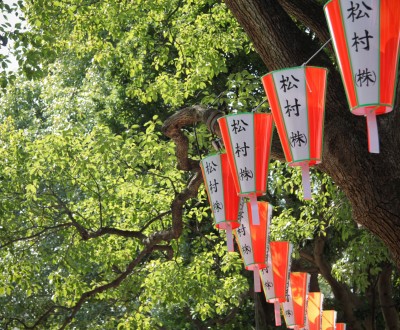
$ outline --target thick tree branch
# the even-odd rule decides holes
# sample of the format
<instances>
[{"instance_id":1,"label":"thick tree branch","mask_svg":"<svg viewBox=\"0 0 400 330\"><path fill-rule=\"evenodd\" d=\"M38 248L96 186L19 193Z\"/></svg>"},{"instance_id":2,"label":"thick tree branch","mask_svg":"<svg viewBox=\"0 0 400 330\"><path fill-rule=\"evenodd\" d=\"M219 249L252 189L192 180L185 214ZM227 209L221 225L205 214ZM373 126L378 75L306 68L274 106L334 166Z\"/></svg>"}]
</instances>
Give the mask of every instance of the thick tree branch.
<instances>
[{"instance_id":1,"label":"thick tree branch","mask_svg":"<svg viewBox=\"0 0 400 330\"><path fill-rule=\"evenodd\" d=\"M163 134L172 139L176 145L176 153L178 164L178 169L188 171L198 168L198 161L193 160L188 157L189 143L188 139L182 131L181 128L186 126L190 126L199 122L207 124L211 131L215 130L216 135L220 135L218 125L215 125L217 119L223 115L223 113L217 110L203 107L199 105L194 105L194 106L182 109L167 119L162 126L162 130Z\"/></svg>"}]
</instances>

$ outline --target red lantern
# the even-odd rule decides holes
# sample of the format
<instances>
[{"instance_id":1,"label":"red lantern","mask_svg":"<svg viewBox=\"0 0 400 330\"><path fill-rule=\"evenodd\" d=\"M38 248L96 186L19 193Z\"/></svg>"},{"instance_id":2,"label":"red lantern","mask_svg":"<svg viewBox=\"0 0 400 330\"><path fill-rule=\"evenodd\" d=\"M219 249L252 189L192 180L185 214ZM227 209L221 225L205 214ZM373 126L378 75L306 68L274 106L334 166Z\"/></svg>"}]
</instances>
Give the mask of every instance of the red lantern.
<instances>
[{"instance_id":1,"label":"red lantern","mask_svg":"<svg viewBox=\"0 0 400 330\"><path fill-rule=\"evenodd\" d=\"M336 323L336 330L346 330L346 323Z\"/></svg>"},{"instance_id":2,"label":"red lantern","mask_svg":"<svg viewBox=\"0 0 400 330\"><path fill-rule=\"evenodd\" d=\"M302 170L304 197L306 199L311 199L311 194L309 174L309 167L321 162L322 154L322 143L327 70L323 68L304 66L300 66L271 72L264 76L262 80L269 102L277 129L285 155L286 159L290 166L301 166Z\"/></svg>"},{"instance_id":3,"label":"red lantern","mask_svg":"<svg viewBox=\"0 0 400 330\"><path fill-rule=\"evenodd\" d=\"M297 330L305 327L307 320L307 315L306 310L308 292L310 277L309 273L293 272L290 275L290 282L289 301L283 303L284 314L286 325L289 328L295 329Z\"/></svg>"},{"instance_id":4,"label":"red lantern","mask_svg":"<svg viewBox=\"0 0 400 330\"><path fill-rule=\"evenodd\" d=\"M310 292L308 298L307 310L308 330L321 330L321 326L323 299L323 294L320 292Z\"/></svg>"},{"instance_id":5,"label":"red lantern","mask_svg":"<svg viewBox=\"0 0 400 330\"><path fill-rule=\"evenodd\" d=\"M379 143L376 116L392 111L395 97L395 93L400 34L400 2L396 0L369 0L357 1L331 0L324 8L334 45L350 108L353 114L366 116L367 120L369 152L379 153Z\"/></svg>"},{"instance_id":6,"label":"red lantern","mask_svg":"<svg viewBox=\"0 0 400 330\"><path fill-rule=\"evenodd\" d=\"M333 310L324 310L322 316L322 330L335 330L336 328L336 316L337 312Z\"/></svg>"},{"instance_id":7,"label":"red lantern","mask_svg":"<svg viewBox=\"0 0 400 330\"><path fill-rule=\"evenodd\" d=\"M241 113L222 117L218 120L222 136L234 178L235 185L238 195L244 197L249 197L252 205L252 214L253 224L259 224L257 205L257 196L265 194L267 186L267 175L272 134L273 124L271 115L258 113Z\"/></svg>"},{"instance_id":8,"label":"red lantern","mask_svg":"<svg viewBox=\"0 0 400 330\"><path fill-rule=\"evenodd\" d=\"M266 267L267 252L267 248L269 237L269 231L272 214L272 206L266 202L258 202L259 218L260 222L259 225L254 225L252 218L251 203L244 204L240 216L239 216L241 220L240 227L236 229L235 234L245 266L246 270L252 270L254 275L254 286L255 292L261 292L259 270Z\"/></svg>"},{"instance_id":9,"label":"red lantern","mask_svg":"<svg viewBox=\"0 0 400 330\"><path fill-rule=\"evenodd\" d=\"M226 230L228 251L234 251L232 229L239 227L238 217L239 209L239 198L237 195L234 185L233 178L228 161L227 155L218 153L205 157L200 163L205 184L208 195L209 201L216 224L216 227L221 230Z\"/></svg>"},{"instance_id":10,"label":"red lantern","mask_svg":"<svg viewBox=\"0 0 400 330\"><path fill-rule=\"evenodd\" d=\"M288 295L290 271L291 264L292 244L286 241L287 242L270 242L268 250L267 268L262 269L260 273L263 286L263 290L268 303L274 303L275 317L276 326L281 326L280 307L280 303L286 302Z\"/></svg>"}]
</instances>

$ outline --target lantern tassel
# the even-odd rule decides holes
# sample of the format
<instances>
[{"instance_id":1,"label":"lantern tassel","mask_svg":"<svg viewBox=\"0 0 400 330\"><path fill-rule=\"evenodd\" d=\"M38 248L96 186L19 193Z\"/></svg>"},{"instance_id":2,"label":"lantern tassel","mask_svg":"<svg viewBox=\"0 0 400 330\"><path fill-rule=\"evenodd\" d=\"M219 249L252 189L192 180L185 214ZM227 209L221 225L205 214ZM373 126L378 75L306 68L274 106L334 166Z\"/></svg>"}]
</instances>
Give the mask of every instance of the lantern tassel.
<instances>
[{"instance_id":1,"label":"lantern tassel","mask_svg":"<svg viewBox=\"0 0 400 330\"><path fill-rule=\"evenodd\" d=\"M281 321L280 306L279 301L277 299L274 301L274 305L275 321L275 325L277 326L281 326Z\"/></svg>"},{"instance_id":2,"label":"lantern tassel","mask_svg":"<svg viewBox=\"0 0 400 330\"><path fill-rule=\"evenodd\" d=\"M302 179L303 191L303 195L305 200L310 200L312 199L311 192L310 179L309 168L309 164L307 163L305 163L301 165L302 173Z\"/></svg>"},{"instance_id":3,"label":"lantern tassel","mask_svg":"<svg viewBox=\"0 0 400 330\"><path fill-rule=\"evenodd\" d=\"M376 116L374 111L372 111L367 113L366 117L367 121L368 137L368 148L370 153L379 153L380 151L379 144L379 140L377 123Z\"/></svg>"},{"instance_id":4,"label":"lantern tassel","mask_svg":"<svg viewBox=\"0 0 400 330\"><path fill-rule=\"evenodd\" d=\"M254 225L258 225L260 224L259 217L259 212L257 198L256 194L251 194L250 196L249 194L251 208L252 214L252 224Z\"/></svg>"},{"instance_id":5,"label":"lantern tassel","mask_svg":"<svg viewBox=\"0 0 400 330\"><path fill-rule=\"evenodd\" d=\"M227 245L228 252L234 252L234 247L232 231L232 228L229 224L226 229L226 233Z\"/></svg>"},{"instance_id":6,"label":"lantern tassel","mask_svg":"<svg viewBox=\"0 0 400 330\"><path fill-rule=\"evenodd\" d=\"M256 266L257 267L253 270L254 284L254 292L261 292L261 283L259 271L258 267Z\"/></svg>"}]
</instances>

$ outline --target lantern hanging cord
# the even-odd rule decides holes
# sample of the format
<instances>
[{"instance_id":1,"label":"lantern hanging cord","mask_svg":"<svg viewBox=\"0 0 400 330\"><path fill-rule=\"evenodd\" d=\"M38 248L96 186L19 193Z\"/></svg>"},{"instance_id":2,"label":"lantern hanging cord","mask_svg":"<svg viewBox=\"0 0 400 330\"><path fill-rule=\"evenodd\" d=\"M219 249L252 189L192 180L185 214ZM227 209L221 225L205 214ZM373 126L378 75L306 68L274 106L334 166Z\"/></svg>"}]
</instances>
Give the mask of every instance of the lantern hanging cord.
<instances>
[{"instance_id":1,"label":"lantern hanging cord","mask_svg":"<svg viewBox=\"0 0 400 330\"><path fill-rule=\"evenodd\" d=\"M322 51L331 40L331 38L329 38L313 55L305 62L301 65L304 66L310 62L320 51Z\"/></svg>"},{"instance_id":2,"label":"lantern hanging cord","mask_svg":"<svg viewBox=\"0 0 400 330\"><path fill-rule=\"evenodd\" d=\"M211 104L212 105L207 106L209 107L213 106L222 96L223 95L228 92L226 91L224 91L220 93L214 100Z\"/></svg>"},{"instance_id":3,"label":"lantern hanging cord","mask_svg":"<svg viewBox=\"0 0 400 330\"><path fill-rule=\"evenodd\" d=\"M251 110L251 112L256 112L267 100L268 99L264 99L263 101L259 103L256 107Z\"/></svg>"}]
</instances>

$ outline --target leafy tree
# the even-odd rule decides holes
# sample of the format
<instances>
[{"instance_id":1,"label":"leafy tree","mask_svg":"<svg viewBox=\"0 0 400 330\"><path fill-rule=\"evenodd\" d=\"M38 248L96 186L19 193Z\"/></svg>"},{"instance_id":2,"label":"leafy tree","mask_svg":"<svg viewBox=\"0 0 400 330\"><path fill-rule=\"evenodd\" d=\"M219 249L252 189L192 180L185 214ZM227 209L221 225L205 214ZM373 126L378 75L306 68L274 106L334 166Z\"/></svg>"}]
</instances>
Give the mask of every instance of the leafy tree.
<instances>
[{"instance_id":1,"label":"leafy tree","mask_svg":"<svg viewBox=\"0 0 400 330\"><path fill-rule=\"evenodd\" d=\"M46 328L193 328L248 329L250 324L267 327L268 308L259 295L250 300L251 286L237 254L226 254L222 237L213 228L197 160L209 149L211 136L219 134L216 119L229 109L252 110L265 98L259 77L270 70L303 63L329 38L320 1L226 1L237 21L223 3L211 0L193 1L172 0L150 1L53 1L19 2L30 27L29 31L8 35L16 40L21 70L18 78L5 77L3 94L0 102L2 121L0 128L1 228L0 232L3 287L0 299L3 308L0 318L3 327ZM398 230L387 230L398 225L397 181L399 176L394 149L399 144L391 123L395 118L395 111L381 119L387 131L381 131L382 149L380 156L367 154L364 123L349 114L330 47L312 62L330 68L323 165L318 168L335 180L317 171L312 174L316 190L314 202L301 203L300 175L279 163L272 164L268 199L277 207L273 234L276 239L288 238L296 244L296 268L320 276L320 284L342 316L355 329L371 329L383 323L395 330L398 326L398 312L393 301L392 280L397 281L387 248L398 266ZM273 151L274 158L283 159L278 140L275 136ZM351 217L384 240L386 247L353 221ZM381 307L375 306L379 295Z\"/></svg>"}]
</instances>

